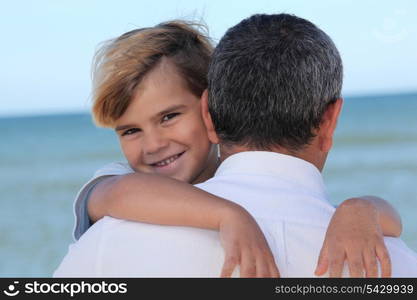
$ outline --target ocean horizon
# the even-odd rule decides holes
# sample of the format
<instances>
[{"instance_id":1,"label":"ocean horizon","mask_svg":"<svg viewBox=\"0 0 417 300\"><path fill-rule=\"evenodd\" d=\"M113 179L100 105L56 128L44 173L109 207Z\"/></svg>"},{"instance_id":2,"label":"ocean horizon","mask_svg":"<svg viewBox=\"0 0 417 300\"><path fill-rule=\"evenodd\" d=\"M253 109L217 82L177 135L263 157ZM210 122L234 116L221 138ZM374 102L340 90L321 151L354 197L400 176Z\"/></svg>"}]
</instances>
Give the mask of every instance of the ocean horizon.
<instances>
[{"instance_id":1,"label":"ocean horizon","mask_svg":"<svg viewBox=\"0 0 417 300\"><path fill-rule=\"evenodd\" d=\"M73 218L72 205L78 191L97 169L110 162L124 161L115 133L111 130L95 127L88 112L61 114L25 116L0 116L0 128L5 137L0 152L0 191L2 198L0 205L0 277L50 277L66 253L69 245L72 241ZM402 218L404 231L401 237L412 250L417 251L417 161L417 92L413 93L346 97L341 117L335 133L334 146L329 155L323 174L331 202L336 205L348 198L363 195L376 195L389 201L397 210Z\"/></svg>"}]
</instances>

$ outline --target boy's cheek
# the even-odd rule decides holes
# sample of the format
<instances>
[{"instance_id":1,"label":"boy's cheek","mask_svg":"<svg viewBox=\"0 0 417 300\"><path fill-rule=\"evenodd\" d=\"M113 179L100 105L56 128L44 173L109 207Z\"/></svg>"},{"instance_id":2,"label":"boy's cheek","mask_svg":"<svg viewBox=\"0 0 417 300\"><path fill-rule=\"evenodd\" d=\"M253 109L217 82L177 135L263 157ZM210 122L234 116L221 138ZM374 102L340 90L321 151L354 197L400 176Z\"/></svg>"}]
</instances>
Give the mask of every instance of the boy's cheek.
<instances>
[{"instance_id":1,"label":"boy's cheek","mask_svg":"<svg viewBox=\"0 0 417 300\"><path fill-rule=\"evenodd\" d=\"M133 146L129 144L121 141L120 143L121 149L125 157L128 161L130 165L134 165L136 164L135 159L134 150L133 152L134 147L131 147Z\"/></svg>"}]
</instances>

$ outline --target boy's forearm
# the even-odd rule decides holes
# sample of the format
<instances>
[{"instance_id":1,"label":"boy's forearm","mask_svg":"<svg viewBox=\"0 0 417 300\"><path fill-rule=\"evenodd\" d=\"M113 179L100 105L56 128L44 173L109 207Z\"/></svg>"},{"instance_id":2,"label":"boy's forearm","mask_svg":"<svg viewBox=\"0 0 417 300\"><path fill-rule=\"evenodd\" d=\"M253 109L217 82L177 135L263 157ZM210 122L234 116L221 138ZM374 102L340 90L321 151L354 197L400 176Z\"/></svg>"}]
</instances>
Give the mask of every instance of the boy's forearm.
<instances>
[{"instance_id":1,"label":"boy's forearm","mask_svg":"<svg viewBox=\"0 0 417 300\"><path fill-rule=\"evenodd\" d=\"M378 221L382 231L385 236L399 237L402 232L402 223L401 218L397 212L392 205L385 200L381 198L373 196L360 196L362 197L353 198L345 200L341 205L356 205L359 207L362 205L366 205L363 207L369 207L369 209L375 209L378 216Z\"/></svg>"},{"instance_id":2,"label":"boy's forearm","mask_svg":"<svg viewBox=\"0 0 417 300\"><path fill-rule=\"evenodd\" d=\"M95 221L107 215L117 218L156 224L167 225L187 226L211 229L218 229L221 220L239 211L245 211L239 205L206 192L186 183L169 178L151 174L134 173L129 175L117 176L105 179L95 187L89 199L88 208L90 218Z\"/></svg>"}]
</instances>

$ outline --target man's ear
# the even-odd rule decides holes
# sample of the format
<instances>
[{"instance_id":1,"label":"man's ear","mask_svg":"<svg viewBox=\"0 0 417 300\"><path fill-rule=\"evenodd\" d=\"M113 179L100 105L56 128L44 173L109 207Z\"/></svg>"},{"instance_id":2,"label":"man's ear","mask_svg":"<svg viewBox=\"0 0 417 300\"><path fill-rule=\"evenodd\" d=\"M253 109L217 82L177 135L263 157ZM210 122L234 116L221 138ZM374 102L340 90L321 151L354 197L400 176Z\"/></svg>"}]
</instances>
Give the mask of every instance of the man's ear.
<instances>
[{"instance_id":1,"label":"man's ear","mask_svg":"<svg viewBox=\"0 0 417 300\"><path fill-rule=\"evenodd\" d=\"M209 111L208 104L208 93L207 89L205 89L201 97L201 111L203 120L207 131L208 137L211 143L215 144L219 144L219 139L217 134L214 128L214 125Z\"/></svg>"},{"instance_id":2,"label":"man's ear","mask_svg":"<svg viewBox=\"0 0 417 300\"><path fill-rule=\"evenodd\" d=\"M333 142L333 138L334 132L336 128L338 119L343 105L343 98L339 98L334 102L329 104L323 114L322 119L320 126L319 133L318 131L320 147L323 152L329 152L332 146Z\"/></svg>"}]
</instances>

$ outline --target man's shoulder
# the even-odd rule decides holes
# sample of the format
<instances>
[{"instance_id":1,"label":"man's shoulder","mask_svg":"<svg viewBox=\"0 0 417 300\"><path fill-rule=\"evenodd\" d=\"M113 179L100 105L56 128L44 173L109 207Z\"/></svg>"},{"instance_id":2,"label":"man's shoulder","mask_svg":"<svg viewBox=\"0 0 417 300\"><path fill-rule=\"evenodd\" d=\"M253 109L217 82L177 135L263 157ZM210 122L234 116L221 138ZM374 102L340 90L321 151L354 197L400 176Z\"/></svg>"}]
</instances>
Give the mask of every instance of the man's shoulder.
<instances>
[{"instance_id":1,"label":"man's shoulder","mask_svg":"<svg viewBox=\"0 0 417 300\"><path fill-rule=\"evenodd\" d=\"M78 242L88 245L90 240L99 241L100 246L97 250L99 254L98 268L103 272L99 276L170 277L210 277L219 276L224 256L217 231L179 226L167 226L128 221L109 217L104 217L90 228ZM113 260L118 263L113 264Z\"/></svg>"},{"instance_id":2,"label":"man's shoulder","mask_svg":"<svg viewBox=\"0 0 417 300\"><path fill-rule=\"evenodd\" d=\"M111 239L109 240L129 238L133 236L145 238L151 236L159 239L163 239L165 238L171 240L174 238L178 240L179 238L188 239L201 239L218 240L218 231L182 226L169 226L137 222L114 218L107 216L95 223L92 227L100 227L101 234L105 235L105 239Z\"/></svg>"}]
</instances>

